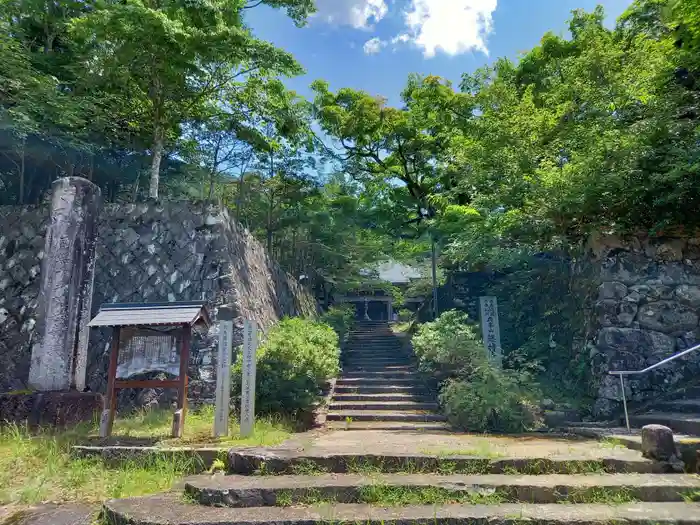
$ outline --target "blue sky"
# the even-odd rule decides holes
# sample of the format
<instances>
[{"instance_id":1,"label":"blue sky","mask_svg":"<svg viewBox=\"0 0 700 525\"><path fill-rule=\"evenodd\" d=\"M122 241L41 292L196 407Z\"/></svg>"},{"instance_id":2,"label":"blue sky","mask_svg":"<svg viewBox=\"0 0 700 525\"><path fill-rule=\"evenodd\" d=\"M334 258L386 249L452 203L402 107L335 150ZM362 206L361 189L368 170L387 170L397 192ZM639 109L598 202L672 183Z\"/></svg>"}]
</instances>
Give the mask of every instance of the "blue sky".
<instances>
[{"instance_id":1,"label":"blue sky","mask_svg":"<svg viewBox=\"0 0 700 525\"><path fill-rule=\"evenodd\" d=\"M519 54L535 46L546 31L565 34L570 11L578 7L590 11L598 4L604 5L610 25L631 4L631 0L317 0L318 12L305 28L297 28L283 13L262 7L250 10L247 21L257 35L292 53L307 71L306 75L288 80L288 86L305 96L310 96L309 83L320 78L330 81L332 91L342 87L350 87L386 97L391 104L398 105L400 93L410 73L433 74L448 78L457 84L462 73L472 71L502 55L515 59Z\"/></svg>"}]
</instances>

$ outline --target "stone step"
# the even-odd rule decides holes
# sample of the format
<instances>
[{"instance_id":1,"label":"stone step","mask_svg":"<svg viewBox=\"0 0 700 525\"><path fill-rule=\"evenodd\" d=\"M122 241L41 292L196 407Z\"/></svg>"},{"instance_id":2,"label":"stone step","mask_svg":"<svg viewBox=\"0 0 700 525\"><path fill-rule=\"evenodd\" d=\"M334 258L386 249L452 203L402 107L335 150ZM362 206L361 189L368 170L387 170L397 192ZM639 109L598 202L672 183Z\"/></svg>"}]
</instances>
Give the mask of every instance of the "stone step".
<instances>
[{"instance_id":1,"label":"stone step","mask_svg":"<svg viewBox=\"0 0 700 525\"><path fill-rule=\"evenodd\" d=\"M501 457L487 458L470 455L448 454L402 453L392 454L307 452L296 449L272 449L261 447L251 447L242 449L230 449L228 455L228 473L250 475L264 467L265 472L272 474L284 473L293 474L296 467L313 467L320 471L330 473L346 473L360 466L373 470L389 473L396 472L439 472L481 474L521 473L526 474L570 474L594 472L599 473L664 473L668 471L667 465L644 458L640 453L626 449L605 451L595 458L587 456ZM387 422L352 422L350 427L365 425L370 428L389 424ZM433 422L424 426L440 426ZM337 427L342 428L341 421ZM367 448L371 450L370 442Z\"/></svg>"},{"instance_id":2,"label":"stone step","mask_svg":"<svg viewBox=\"0 0 700 525\"><path fill-rule=\"evenodd\" d=\"M381 369L382 370L359 371L355 370L353 371L342 370L341 377L344 378L381 378L386 380L406 378L409 377L413 377L417 375L415 371L411 370L388 371Z\"/></svg>"},{"instance_id":3,"label":"stone step","mask_svg":"<svg viewBox=\"0 0 700 525\"><path fill-rule=\"evenodd\" d=\"M398 358L401 359L412 359L412 355L407 353L402 350L393 350L395 351L365 352L367 351L357 352L343 352L341 356L343 360L358 359L389 359L393 360Z\"/></svg>"},{"instance_id":4,"label":"stone step","mask_svg":"<svg viewBox=\"0 0 700 525\"><path fill-rule=\"evenodd\" d=\"M430 403L435 400L429 395L423 395L399 393L379 393L369 394L347 393L341 393L335 392L332 398L333 402L346 402L350 401L373 402L409 402Z\"/></svg>"},{"instance_id":5,"label":"stone step","mask_svg":"<svg viewBox=\"0 0 700 525\"><path fill-rule=\"evenodd\" d=\"M422 490L424 498L439 498L425 503L443 503L450 498L471 496L470 503L486 503L486 497L492 502L554 503L590 503L603 492L610 501L683 502L685 495L700 490L700 477L686 474L653 475L633 474L549 475L545 476L493 474L482 475L374 474L370 476L359 474L337 474L273 476L209 475L191 476L184 481L186 495L200 505L237 508L285 505L309 504L311 494L316 502L320 500L329 503L360 503L383 504L390 496L404 495L409 491L416 497Z\"/></svg>"},{"instance_id":6,"label":"stone step","mask_svg":"<svg viewBox=\"0 0 700 525\"><path fill-rule=\"evenodd\" d=\"M406 372L415 373L416 371L415 367L411 364L404 365L381 365L377 366L373 365L357 366L350 366L346 365L342 367L343 373L362 373L366 372L379 373L385 373Z\"/></svg>"},{"instance_id":7,"label":"stone step","mask_svg":"<svg viewBox=\"0 0 700 525\"><path fill-rule=\"evenodd\" d=\"M339 393L366 394L396 393L409 394L421 394L425 395L427 393L423 387L419 386L398 386L382 384L368 384L364 383L350 386L336 385L334 392Z\"/></svg>"},{"instance_id":8,"label":"stone step","mask_svg":"<svg viewBox=\"0 0 700 525\"><path fill-rule=\"evenodd\" d=\"M426 411L412 410L401 411L381 410L344 410L340 411L329 411L327 414L327 421L346 421L349 417L353 421L386 421L409 422L425 422L446 421L446 416Z\"/></svg>"},{"instance_id":9,"label":"stone step","mask_svg":"<svg viewBox=\"0 0 700 525\"><path fill-rule=\"evenodd\" d=\"M667 401L654 404L652 411L683 413L700 415L700 398L695 398L693 399L680 399L672 401Z\"/></svg>"},{"instance_id":10,"label":"stone step","mask_svg":"<svg viewBox=\"0 0 700 525\"><path fill-rule=\"evenodd\" d=\"M651 412L649 413L630 416L630 424L637 427L642 427L649 424L658 424L666 426L677 432L692 435L700 435L700 415L669 412Z\"/></svg>"},{"instance_id":11,"label":"stone step","mask_svg":"<svg viewBox=\"0 0 700 525\"><path fill-rule=\"evenodd\" d=\"M371 410L418 410L435 411L439 410L438 404L434 402L398 401L344 401L333 399L328 409L332 411L347 410L358 410L362 411Z\"/></svg>"},{"instance_id":12,"label":"stone step","mask_svg":"<svg viewBox=\"0 0 700 525\"><path fill-rule=\"evenodd\" d=\"M411 376L389 379L382 377L347 377L341 374L341 378L337 380L336 386L376 385L374 384L386 384L398 386L420 384L420 380L416 377Z\"/></svg>"},{"instance_id":13,"label":"stone step","mask_svg":"<svg viewBox=\"0 0 700 525\"><path fill-rule=\"evenodd\" d=\"M327 421L326 426L329 430L360 431L384 431L407 432L414 434L419 433L428 433L433 434L452 433L453 431L447 423L441 422L407 422L385 421L353 421L349 424L344 421Z\"/></svg>"},{"instance_id":14,"label":"stone step","mask_svg":"<svg viewBox=\"0 0 700 525\"><path fill-rule=\"evenodd\" d=\"M412 358L405 356L381 357L360 357L352 356L348 358L342 357L341 360L344 366L352 368L368 367L395 366L409 366L413 364Z\"/></svg>"},{"instance_id":15,"label":"stone step","mask_svg":"<svg viewBox=\"0 0 700 525\"><path fill-rule=\"evenodd\" d=\"M630 503L614 506L599 504L586 505L558 504L443 505L438 507L432 505L397 507L376 507L365 504L342 504L313 506L233 508L193 505L184 501L179 494L170 494L106 501L103 507L104 520L113 525L252 525L274 523L289 525L324 525L330 523L361 523L365 525L397 525L410 523L417 525L443 525L461 523L500 525L519 523L538 523L550 525L568 525L572 524L605 525L612 523L624 523L628 525L639 525L653 523L700 525L700 503Z\"/></svg>"}]
</instances>

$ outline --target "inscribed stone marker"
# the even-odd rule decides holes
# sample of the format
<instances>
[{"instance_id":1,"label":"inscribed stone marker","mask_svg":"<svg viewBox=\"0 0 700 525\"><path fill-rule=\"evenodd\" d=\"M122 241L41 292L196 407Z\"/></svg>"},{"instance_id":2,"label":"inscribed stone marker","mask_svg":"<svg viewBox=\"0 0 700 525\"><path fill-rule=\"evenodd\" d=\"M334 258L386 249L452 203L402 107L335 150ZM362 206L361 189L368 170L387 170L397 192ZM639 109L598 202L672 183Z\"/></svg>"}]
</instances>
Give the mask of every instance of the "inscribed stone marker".
<instances>
[{"instance_id":1,"label":"inscribed stone marker","mask_svg":"<svg viewBox=\"0 0 700 525\"><path fill-rule=\"evenodd\" d=\"M230 402L230 371L232 351L233 321L233 310L229 307L220 307L218 311L219 331L219 342L217 358L215 409L215 414L214 437L228 436Z\"/></svg>"},{"instance_id":2,"label":"inscribed stone marker","mask_svg":"<svg viewBox=\"0 0 700 525\"><path fill-rule=\"evenodd\" d=\"M46 234L44 256L38 307L37 338L33 345L28 382L30 387L39 391L49 391L84 390L87 364L87 350L96 256L97 224L101 200L99 187L87 180L79 177L65 177L54 182L51 209L51 221Z\"/></svg>"},{"instance_id":3,"label":"inscribed stone marker","mask_svg":"<svg viewBox=\"0 0 700 525\"><path fill-rule=\"evenodd\" d=\"M490 361L498 367L502 367L502 351L500 337L500 331L498 313L497 298L492 296L482 296L480 299L480 312L483 340Z\"/></svg>"},{"instance_id":4,"label":"inscribed stone marker","mask_svg":"<svg viewBox=\"0 0 700 525\"><path fill-rule=\"evenodd\" d=\"M243 350L242 373L241 417L240 426L240 432L242 437L247 437L253 434L255 417L254 413L255 393L256 362L257 338L257 326L255 321L251 320L244 320L244 341Z\"/></svg>"}]
</instances>

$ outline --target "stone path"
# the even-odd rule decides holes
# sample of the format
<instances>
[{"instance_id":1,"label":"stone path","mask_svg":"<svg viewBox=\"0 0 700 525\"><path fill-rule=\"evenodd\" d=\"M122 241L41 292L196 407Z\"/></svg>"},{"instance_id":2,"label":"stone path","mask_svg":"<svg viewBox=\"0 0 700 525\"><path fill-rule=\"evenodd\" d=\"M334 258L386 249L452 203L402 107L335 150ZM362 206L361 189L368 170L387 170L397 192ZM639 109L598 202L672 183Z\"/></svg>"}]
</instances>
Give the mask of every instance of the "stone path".
<instances>
[{"instance_id":1,"label":"stone path","mask_svg":"<svg viewBox=\"0 0 700 525\"><path fill-rule=\"evenodd\" d=\"M458 522L487 525L513 525L525 522L553 525L625 523L631 525L656 523L700 525L700 489L700 476L672 472L672 466L642 457L641 453L612 441L562 435L532 434L516 436L467 435L450 431L432 399L418 381L412 359L385 323L362 324L356 329L343 356L343 372L335 388L326 429L301 435L277 447L230 449L226 472L188 477L180 490L155 496L107 501L103 510L110 525L261 525L268 522L287 525L325 525L329 523L362 523L366 525L450 525Z\"/></svg>"},{"instance_id":2,"label":"stone path","mask_svg":"<svg viewBox=\"0 0 700 525\"><path fill-rule=\"evenodd\" d=\"M592 439L535 435L508 437L415 431L340 430L308 434L274 448L246 448L229 451L228 474L192 476L184 481L184 499L181 491L148 497L108 501L103 508L112 525L252 525L281 522L287 525L318 525L336 523L449 525L458 521L494 525L519 523L527 520L554 525L577 523L604 525L617 521L629 524L668 523L700 525L700 504L685 501L700 496L700 478L695 475L668 473L668 466L643 458L639 452ZM425 503L416 506L407 495Z\"/></svg>"},{"instance_id":3,"label":"stone path","mask_svg":"<svg viewBox=\"0 0 700 525\"><path fill-rule=\"evenodd\" d=\"M377 429L409 431L413 430L432 431L449 430L435 400L426 390L417 376L412 356L386 322L362 322L352 331L342 354L342 373L336 384L327 419L330 428L343 428L347 430Z\"/></svg>"}]
</instances>

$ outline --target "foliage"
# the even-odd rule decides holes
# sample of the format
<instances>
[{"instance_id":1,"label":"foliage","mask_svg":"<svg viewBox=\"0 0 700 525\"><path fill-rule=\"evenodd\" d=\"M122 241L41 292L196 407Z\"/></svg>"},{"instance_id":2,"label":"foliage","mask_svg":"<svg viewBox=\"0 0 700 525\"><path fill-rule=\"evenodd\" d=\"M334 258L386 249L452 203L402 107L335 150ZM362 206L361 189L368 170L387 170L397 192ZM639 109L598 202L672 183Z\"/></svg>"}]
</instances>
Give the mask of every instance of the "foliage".
<instances>
[{"instance_id":1,"label":"foliage","mask_svg":"<svg viewBox=\"0 0 700 525\"><path fill-rule=\"evenodd\" d=\"M410 310L406 308L402 308L397 311L398 320L401 322L405 322L409 321L413 319L414 313Z\"/></svg>"},{"instance_id":2,"label":"foliage","mask_svg":"<svg viewBox=\"0 0 700 525\"><path fill-rule=\"evenodd\" d=\"M437 320L420 326L412 340L414 349L419 359L420 370L440 381L440 402L449 420L456 428L476 432L488 431L517 432L532 428L538 422L530 401L537 396L531 377L526 371L509 369L502 370L489 363L483 343L466 314L454 310L443 313Z\"/></svg>"},{"instance_id":3,"label":"foliage","mask_svg":"<svg viewBox=\"0 0 700 525\"><path fill-rule=\"evenodd\" d=\"M336 376L339 370L339 345L338 336L330 326L313 321L299 318L285 318L270 329L257 351L256 412L290 414L300 411L309 411L318 400L322 388L328 380ZM240 399L242 374L242 354L240 351L232 370L232 395L234 399Z\"/></svg>"},{"instance_id":4,"label":"foliage","mask_svg":"<svg viewBox=\"0 0 700 525\"><path fill-rule=\"evenodd\" d=\"M473 325L466 314L455 310L452 310L441 314L437 320L421 325L412 340L415 353L419 360L419 367L423 372L437 376L440 380L460 374L472 374L478 368L487 366L487 358L483 344L478 334L478 327Z\"/></svg>"},{"instance_id":5,"label":"foliage","mask_svg":"<svg viewBox=\"0 0 700 525\"><path fill-rule=\"evenodd\" d=\"M486 293L497 297L499 305L499 319L504 357L510 367L527 370L540 379L543 389L555 385L559 393L555 398L565 397L569 401L585 405L590 398L591 372L589 362L589 353L584 343L590 336L593 303L597 297L597 283L590 274L591 268L580 263L575 264L567 259L555 258L549 259L535 258L518 265L493 280Z\"/></svg>"},{"instance_id":6,"label":"foliage","mask_svg":"<svg viewBox=\"0 0 700 525\"><path fill-rule=\"evenodd\" d=\"M510 433L517 433L531 430L538 425L537 408L532 404L533 394L527 386L529 378L512 370L498 370L492 367L485 367L468 379L452 379L447 381L440 393L440 401L448 420L455 428L471 432L484 432L488 431Z\"/></svg>"},{"instance_id":7,"label":"foliage","mask_svg":"<svg viewBox=\"0 0 700 525\"><path fill-rule=\"evenodd\" d=\"M355 321L356 309L354 305L346 304L343 304L331 307L321 315L320 321L334 329L341 341L343 341L354 325Z\"/></svg>"}]
</instances>

